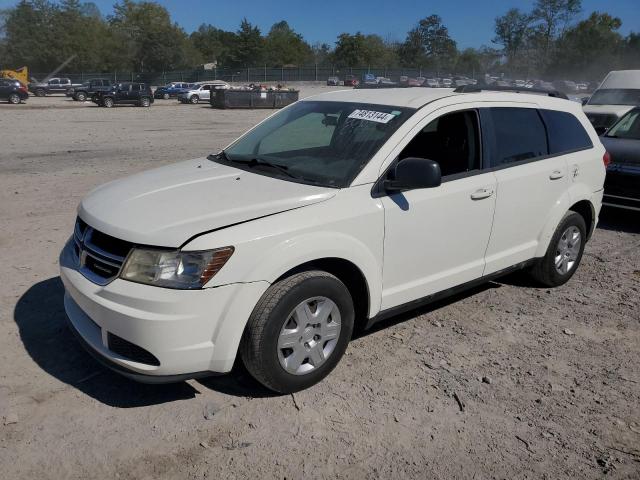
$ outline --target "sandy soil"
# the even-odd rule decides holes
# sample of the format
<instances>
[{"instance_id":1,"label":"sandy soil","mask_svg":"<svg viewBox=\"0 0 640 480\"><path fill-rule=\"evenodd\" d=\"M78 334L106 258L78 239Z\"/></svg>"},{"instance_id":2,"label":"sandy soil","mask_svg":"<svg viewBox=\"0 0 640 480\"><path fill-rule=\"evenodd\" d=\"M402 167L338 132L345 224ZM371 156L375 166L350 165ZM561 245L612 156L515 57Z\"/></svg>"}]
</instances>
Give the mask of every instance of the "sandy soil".
<instances>
[{"instance_id":1,"label":"sandy soil","mask_svg":"<svg viewBox=\"0 0 640 480\"><path fill-rule=\"evenodd\" d=\"M240 366L228 376L164 386L138 385L102 368L82 350L65 326L56 256L71 232L77 203L92 187L133 172L214 152L270 111L217 111L205 106L185 106L159 100L151 109L124 107L108 110L59 98L30 99L26 106L0 105L0 339L0 479L175 478L478 478L640 478L640 217L606 212L575 277L566 286L553 290L533 288L516 276L492 283L445 302L388 321L353 341L343 361L324 383L294 396L273 396L250 379ZM305 88L304 95L324 88Z\"/></svg>"}]
</instances>

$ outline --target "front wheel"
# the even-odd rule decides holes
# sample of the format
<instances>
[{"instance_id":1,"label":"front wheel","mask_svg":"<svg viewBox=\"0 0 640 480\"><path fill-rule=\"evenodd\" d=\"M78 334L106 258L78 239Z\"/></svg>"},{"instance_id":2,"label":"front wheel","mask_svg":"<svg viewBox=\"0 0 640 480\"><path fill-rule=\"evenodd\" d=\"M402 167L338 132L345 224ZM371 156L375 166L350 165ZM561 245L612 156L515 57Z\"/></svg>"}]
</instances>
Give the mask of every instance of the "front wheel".
<instances>
[{"instance_id":1,"label":"front wheel","mask_svg":"<svg viewBox=\"0 0 640 480\"><path fill-rule=\"evenodd\" d=\"M106 97L102 99L102 106L108 108L112 108L114 105L114 100L110 97Z\"/></svg>"},{"instance_id":2,"label":"front wheel","mask_svg":"<svg viewBox=\"0 0 640 480\"><path fill-rule=\"evenodd\" d=\"M44 89L38 88L40 89L36 89L35 92L36 97L44 97L46 96L46 92Z\"/></svg>"},{"instance_id":3,"label":"front wheel","mask_svg":"<svg viewBox=\"0 0 640 480\"><path fill-rule=\"evenodd\" d=\"M20 97L18 94L12 93L14 94L9 95L8 102L15 105L20 103L21 101Z\"/></svg>"},{"instance_id":4,"label":"front wheel","mask_svg":"<svg viewBox=\"0 0 640 480\"><path fill-rule=\"evenodd\" d=\"M170 94L166 93L164 93L162 97L165 100L169 100L170 98Z\"/></svg>"},{"instance_id":5,"label":"front wheel","mask_svg":"<svg viewBox=\"0 0 640 480\"><path fill-rule=\"evenodd\" d=\"M293 275L269 287L252 312L240 345L240 355L247 369L253 377L269 389L282 393L292 393L309 387L319 382L333 370L345 352L353 331L355 317L352 297L348 289L338 278L324 271L308 271Z\"/></svg>"},{"instance_id":6,"label":"front wheel","mask_svg":"<svg viewBox=\"0 0 640 480\"><path fill-rule=\"evenodd\" d=\"M568 211L563 218L553 235L545 256L538 260L530 272L533 279L544 286L553 287L562 285L570 279L577 269L582 257L586 241L586 226L583 216L573 211Z\"/></svg>"},{"instance_id":7,"label":"front wheel","mask_svg":"<svg viewBox=\"0 0 640 480\"><path fill-rule=\"evenodd\" d=\"M199 99L198 95L192 95L189 100L191 104L197 104L199 103Z\"/></svg>"},{"instance_id":8,"label":"front wheel","mask_svg":"<svg viewBox=\"0 0 640 480\"><path fill-rule=\"evenodd\" d=\"M82 102L86 101L87 97L87 94L83 92L77 92L75 96L75 100Z\"/></svg>"},{"instance_id":9,"label":"front wheel","mask_svg":"<svg viewBox=\"0 0 640 480\"><path fill-rule=\"evenodd\" d=\"M150 105L150 100L148 97L144 97L140 99L139 105L142 107L149 107Z\"/></svg>"}]
</instances>

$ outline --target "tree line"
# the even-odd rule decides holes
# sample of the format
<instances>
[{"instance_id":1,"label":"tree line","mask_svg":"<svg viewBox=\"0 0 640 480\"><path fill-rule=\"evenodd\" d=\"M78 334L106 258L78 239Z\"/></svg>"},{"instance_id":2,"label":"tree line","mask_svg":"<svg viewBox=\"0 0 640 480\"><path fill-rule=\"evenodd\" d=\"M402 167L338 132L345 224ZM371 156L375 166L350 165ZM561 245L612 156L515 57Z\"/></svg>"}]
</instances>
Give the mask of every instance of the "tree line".
<instances>
[{"instance_id":1,"label":"tree line","mask_svg":"<svg viewBox=\"0 0 640 480\"><path fill-rule=\"evenodd\" d=\"M489 72L532 77L558 78L579 74L581 79L595 79L614 68L640 68L640 34L634 33L624 36L619 32L623 20L604 12L594 12L584 20L577 21L582 11L581 0L536 0L531 12L514 8L495 19L495 37L490 45L460 50L439 15L430 15L421 19L406 34L404 40L386 39L377 34L341 33L333 45L322 43L311 45L285 21L277 22L265 33L244 18L236 31L227 31L206 23L190 34L172 20L166 8L152 1L121 0L114 5L113 12L104 17L94 3L77 0L20 0L15 7L0 11L0 67L8 68L26 65L34 72L50 71L70 59L64 70L78 72L99 72L118 71L157 72L190 69L203 64L214 63L219 67L240 68L266 65L272 67L311 65L343 67L408 67L443 73L476 73Z\"/></svg>"}]
</instances>

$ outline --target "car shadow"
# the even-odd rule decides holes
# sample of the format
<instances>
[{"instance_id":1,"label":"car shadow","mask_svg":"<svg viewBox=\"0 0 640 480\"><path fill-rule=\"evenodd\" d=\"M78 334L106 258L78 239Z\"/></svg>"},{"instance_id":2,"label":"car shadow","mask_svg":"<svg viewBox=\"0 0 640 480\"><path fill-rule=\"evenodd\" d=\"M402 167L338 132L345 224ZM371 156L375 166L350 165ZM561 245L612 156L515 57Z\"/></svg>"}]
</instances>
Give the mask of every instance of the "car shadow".
<instances>
[{"instance_id":1,"label":"car shadow","mask_svg":"<svg viewBox=\"0 0 640 480\"><path fill-rule=\"evenodd\" d=\"M640 233L640 212L636 211L608 207L604 206L600 214L597 228L600 229L612 231L618 231L637 234Z\"/></svg>"},{"instance_id":2,"label":"car shadow","mask_svg":"<svg viewBox=\"0 0 640 480\"><path fill-rule=\"evenodd\" d=\"M19 334L27 352L37 365L50 375L107 405L122 408L140 407L193 398L199 393L194 387L185 382L173 384L152 385L139 383L128 379L104 367L85 351L68 328L63 303L64 288L59 276L38 283L29 288L18 301L14 311L14 319L19 329Z\"/></svg>"}]
</instances>

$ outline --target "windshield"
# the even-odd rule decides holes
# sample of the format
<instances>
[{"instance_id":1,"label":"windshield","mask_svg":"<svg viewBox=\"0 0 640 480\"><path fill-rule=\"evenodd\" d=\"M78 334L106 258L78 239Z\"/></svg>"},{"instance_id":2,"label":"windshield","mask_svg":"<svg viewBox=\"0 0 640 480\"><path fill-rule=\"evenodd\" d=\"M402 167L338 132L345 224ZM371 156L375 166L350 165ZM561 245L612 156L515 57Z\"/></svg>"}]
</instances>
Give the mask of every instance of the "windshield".
<instances>
[{"instance_id":1,"label":"windshield","mask_svg":"<svg viewBox=\"0 0 640 480\"><path fill-rule=\"evenodd\" d=\"M347 187L364 166L388 139L416 110L408 108L345 102L303 101L294 104L271 117L234 143L220 155L211 159L263 174L276 176L285 180L335 187Z\"/></svg>"},{"instance_id":2,"label":"windshield","mask_svg":"<svg viewBox=\"0 0 640 480\"><path fill-rule=\"evenodd\" d=\"M640 104L640 89L599 89L594 92L588 103L591 105L636 105Z\"/></svg>"},{"instance_id":3,"label":"windshield","mask_svg":"<svg viewBox=\"0 0 640 480\"><path fill-rule=\"evenodd\" d=\"M635 109L625 115L607 132L606 137L640 140L640 109Z\"/></svg>"}]
</instances>

